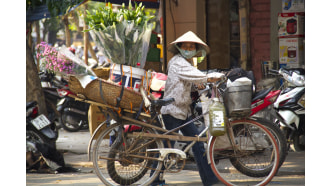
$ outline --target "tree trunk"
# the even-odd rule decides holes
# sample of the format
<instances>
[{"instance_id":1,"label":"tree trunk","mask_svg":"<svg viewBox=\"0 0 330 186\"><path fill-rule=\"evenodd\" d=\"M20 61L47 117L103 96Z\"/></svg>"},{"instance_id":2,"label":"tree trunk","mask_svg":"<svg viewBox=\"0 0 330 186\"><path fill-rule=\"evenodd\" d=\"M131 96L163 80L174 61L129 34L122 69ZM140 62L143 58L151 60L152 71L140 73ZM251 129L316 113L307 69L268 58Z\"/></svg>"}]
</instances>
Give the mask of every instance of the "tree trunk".
<instances>
[{"instance_id":1,"label":"tree trunk","mask_svg":"<svg viewBox=\"0 0 330 186\"><path fill-rule=\"evenodd\" d=\"M91 44L90 43L90 42L87 43L88 47L88 48L91 54L92 58L98 62L98 60L94 51ZM87 35L89 35L88 32Z\"/></svg>"},{"instance_id":2,"label":"tree trunk","mask_svg":"<svg viewBox=\"0 0 330 186\"><path fill-rule=\"evenodd\" d=\"M88 32L84 32L84 50L85 64L88 65L88 44L89 40L88 36ZM84 30L88 29L88 24L87 26L86 22L84 22ZM85 3L84 6L85 6L85 10L89 9L88 8L87 3ZM84 17L86 17L86 11L84 11Z\"/></svg>"},{"instance_id":3,"label":"tree trunk","mask_svg":"<svg viewBox=\"0 0 330 186\"><path fill-rule=\"evenodd\" d=\"M26 41L26 102L35 101L37 101L39 108L39 113L41 114L45 114L47 117L47 112L44 95L43 91L41 87L41 82L39 77L38 74L37 68L34 62L34 59L32 54L31 49L28 44L28 41Z\"/></svg>"},{"instance_id":4,"label":"tree trunk","mask_svg":"<svg viewBox=\"0 0 330 186\"><path fill-rule=\"evenodd\" d=\"M32 35L31 37L32 29L32 23L27 23L28 32L27 35L28 45L30 49L29 53L30 52L34 52L32 50Z\"/></svg>"},{"instance_id":5,"label":"tree trunk","mask_svg":"<svg viewBox=\"0 0 330 186\"><path fill-rule=\"evenodd\" d=\"M69 47L71 46L71 40L69 27L68 14L66 14L63 18L63 20L65 28L65 34L66 42L66 46Z\"/></svg>"},{"instance_id":6,"label":"tree trunk","mask_svg":"<svg viewBox=\"0 0 330 186\"><path fill-rule=\"evenodd\" d=\"M73 16L74 24L76 25L78 33L80 34L81 33L83 29L80 27L79 26L79 19L77 15L78 14L74 14ZM88 43L88 49L91 54L92 58L97 61L98 61L98 60L94 51L89 41ZM87 35L88 38L88 33L86 33Z\"/></svg>"},{"instance_id":7,"label":"tree trunk","mask_svg":"<svg viewBox=\"0 0 330 186\"><path fill-rule=\"evenodd\" d=\"M56 37L57 31L49 30L48 35L48 43L52 44L54 46L57 40L57 35Z\"/></svg>"},{"instance_id":8,"label":"tree trunk","mask_svg":"<svg viewBox=\"0 0 330 186\"><path fill-rule=\"evenodd\" d=\"M40 33L40 28L39 21L35 21L36 27L37 40L37 44L39 44L41 42ZM40 61L38 58L37 60L37 67L38 73L40 71L39 66L40 66L39 63L40 65ZM36 51L39 52L39 49Z\"/></svg>"}]
</instances>

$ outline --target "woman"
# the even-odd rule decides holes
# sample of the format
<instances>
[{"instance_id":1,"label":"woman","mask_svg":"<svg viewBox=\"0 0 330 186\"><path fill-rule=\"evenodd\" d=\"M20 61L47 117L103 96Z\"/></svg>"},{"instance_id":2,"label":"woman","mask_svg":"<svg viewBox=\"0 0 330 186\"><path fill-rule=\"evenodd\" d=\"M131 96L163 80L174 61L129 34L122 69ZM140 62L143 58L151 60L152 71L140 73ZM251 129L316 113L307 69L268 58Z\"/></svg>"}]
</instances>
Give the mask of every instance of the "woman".
<instances>
[{"instance_id":1,"label":"woman","mask_svg":"<svg viewBox=\"0 0 330 186\"><path fill-rule=\"evenodd\" d=\"M192 102L190 95L191 95L191 90L195 87L192 85L197 84L199 88L203 88L202 84L208 82L214 82L220 80L225 75L218 73L218 78L212 78L197 69L191 65L193 57L200 56L205 56L209 51L208 46L192 32L189 31L170 44L168 50L174 54L175 54L168 63L168 77L165 86L164 98L174 98L175 102L169 105L161 107L161 111L165 125L168 130L175 128L185 123L190 120L189 116L191 115L190 105ZM211 185L220 182L214 174L209 164L208 164L203 142L197 142L192 148L199 172L203 185ZM192 123L180 129L184 136L195 136L199 134L195 125ZM165 185L165 180L156 179L152 185Z\"/></svg>"}]
</instances>

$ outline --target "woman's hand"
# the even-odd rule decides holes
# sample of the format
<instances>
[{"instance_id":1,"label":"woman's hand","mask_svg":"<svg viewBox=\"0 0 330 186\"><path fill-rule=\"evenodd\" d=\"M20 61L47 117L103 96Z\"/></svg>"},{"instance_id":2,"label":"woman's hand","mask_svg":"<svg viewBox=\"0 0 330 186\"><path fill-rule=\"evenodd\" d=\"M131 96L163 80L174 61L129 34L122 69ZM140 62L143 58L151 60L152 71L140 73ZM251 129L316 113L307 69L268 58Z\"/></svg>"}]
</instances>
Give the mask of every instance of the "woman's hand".
<instances>
[{"instance_id":1,"label":"woman's hand","mask_svg":"<svg viewBox=\"0 0 330 186\"><path fill-rule=\"evenodd\" d=\"M210 78L209 79L208 77L207 82L211 83L219 81L223 79L222 77L218 78L212 77Z\"/></svg>"},{"instance_id":2,"label":"woman's hand","mask_svg":"<svg viewBox=\"0 0 330 186\"><path fill-rule=\"evenodd\" d=\"M207 82L213 83L214 82L220 81L224 79L225 79L225 75L221 73L215 72L213 73L211 73L207 75L208 77Z\"/></svg>"},{"instance_id":3,"label":"woman's hand","mask_svg":"<svg viewBox=\"0 0 330 186\"><path fill-rule=\"evenodd\" d=\"M202 83L198 83L200 84L195 84L195 86L199 89L197 90L202 90L206 88L204 84Z\"/></svg>"}]
</instances>

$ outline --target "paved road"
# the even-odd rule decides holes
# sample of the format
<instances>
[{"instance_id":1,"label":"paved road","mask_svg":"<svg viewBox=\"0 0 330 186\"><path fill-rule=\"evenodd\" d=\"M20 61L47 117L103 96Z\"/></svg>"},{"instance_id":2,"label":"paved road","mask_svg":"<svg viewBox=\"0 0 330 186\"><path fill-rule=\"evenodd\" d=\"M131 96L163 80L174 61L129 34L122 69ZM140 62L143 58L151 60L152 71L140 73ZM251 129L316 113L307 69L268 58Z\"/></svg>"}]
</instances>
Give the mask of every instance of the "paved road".
<instances>
[{"instance_id":1,"label":"paved road","mask_svg":"<svg viewBox=\"0 0 330 186\"><path fill-rule=\"evenodd\" d=\"M31 186L41 186L48 185L46 186L65 185L94 186L103 185L102 183L93 171L92 162L88 162L87 152L87 148L90 135L88 130L74 133L67 132L61 129L59 135L57 142L57 148L64 153L63 153L66 164L73 166L73 167L81 169L81 172L77 173L44 174L26 173L26 185ZM305 152L289 152L289 153L284 163L277 174L269 185L283 186L288 185L292 186L294 185L298 186L305 185ZM169 185L188 186L198 186L202 185L198 172L196 169L196 165L192 163L187 163L185 169L178 173L165 175L165 179Z\"/></svg>"}]
</instances>

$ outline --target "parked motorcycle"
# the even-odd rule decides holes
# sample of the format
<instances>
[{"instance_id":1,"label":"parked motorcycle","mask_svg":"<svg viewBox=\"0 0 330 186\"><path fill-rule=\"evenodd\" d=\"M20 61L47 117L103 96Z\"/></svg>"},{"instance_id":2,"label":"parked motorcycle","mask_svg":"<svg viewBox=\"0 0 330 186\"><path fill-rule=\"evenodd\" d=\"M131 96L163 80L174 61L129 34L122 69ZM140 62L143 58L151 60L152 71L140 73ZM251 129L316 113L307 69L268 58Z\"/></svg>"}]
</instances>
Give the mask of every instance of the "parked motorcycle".
<instances>
[{"instance_id":1,"label":"parked motorcycle","mask_svg":"<svg viewBox=\"0 0 330 186\"><path fill-rule=\"evenodd\" d=\"M50 121L44 114L39 114L38 110L38 106L36 101L31 101L33 102L28 102L26 105L26 145L27 151L34 148L33 144L37 143L36 142L44 144L48 144L52 146L53 147L55 147L55 143L58 137L58 131L51 128L55 128L55 124Z\"/></svg>"},{"instance_id":2,"label":"parked motorcycle","mask_svg":"<svg viewBox=\"0 0 330 186\"><path fill-rule=\"evenodd\" d=\"M56 149L56 142L58 135L57 131L52 130L55 124L48 119L45 115L38 113L38 106L36 101L26 103L26 171L29 172L47 173L70 172L76 172L79 170L65 165L64 158L61 152Z\"/></svg>"},{"instance_id":3,"label":"parked motorcycle","mask_svg":"<svg viewBox=\"0 0 330 186\"><path fill-rule=\"evenodd\" d=\"M301 68L297 68L287 69L282 68L278 71L270 70L272 74L273 73L277 74L284 78L285 82L284 85L287 84L287 86L282 88L282 90L278 98L274 104L275 115L277 119L276 118L276 122L281 128L285 134L288 141L292 150L297 151L305 151L305 70Z\"/></svg>"},{"instance_id":4,"label":"parked motorcycle","mask_svg":"<svg viewBox=\"0 0 330 186\"><path fill-rule=\"evenodd\" d=\"M78 131L82 129L88 129L88 114L89 104L84 102L74 101L76 100L69 95L76 95L68 89L68 82L61 78L56 77L54 74L47 72L41 72L40 76L43 89L46 99L47 110L51 121L59 122L62 128L70 132L74 132Z\"/></svg>"},{"instance_id":5,"label":"parked motorcycle","mask_svg":"<svg viewBox=\"0 0 330 186\"><path fill-rule=\"evenodd\" d=\"M48 116L50 120L50 121L55 122L57 129L61 128L60 114L57 110L56 107L57 103L61 98L58 93L57 90L59 85L64 84L55 75L55 74L45 71L46 72L43 71L39 72L39 77L41 81L41 84L45 98L46 105Z\"/></svg>"},{"instance_id":6,"label":"parked motorcycle","mask_svg":"<svg viewBox=\"0 0 330 186\"><path fill-rule=\"evenodd\" d=\"M88 127L88 112L90 104L83 102L77 101L73 98L68 95L72 94L72 92L66 89L58 89L59 94L63 97L57 104L57 111L60 112L61 116L61 120L62 126L65 130L72 132L76 132L82 129L87 129Z\"/></svg>"}]
</instances>

